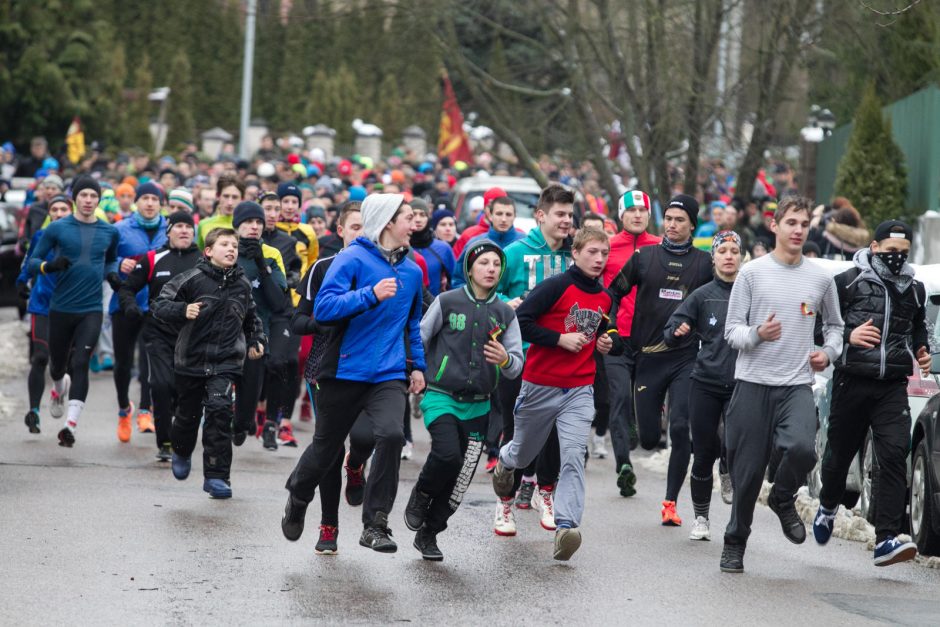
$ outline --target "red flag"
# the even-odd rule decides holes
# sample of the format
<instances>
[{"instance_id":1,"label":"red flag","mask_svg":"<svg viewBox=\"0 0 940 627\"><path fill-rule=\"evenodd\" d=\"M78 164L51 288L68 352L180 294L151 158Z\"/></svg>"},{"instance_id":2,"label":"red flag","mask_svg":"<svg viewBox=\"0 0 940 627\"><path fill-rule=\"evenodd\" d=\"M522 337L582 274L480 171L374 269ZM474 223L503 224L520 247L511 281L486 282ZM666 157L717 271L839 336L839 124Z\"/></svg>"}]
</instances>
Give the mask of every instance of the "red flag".
<instances>
[{"instance_id":1,"label":"red flag","mask_svg":"<svg viewBox=\"0 0 940 627\"><path fill-rule=\"evenodd\" d=\"M457 101L449 78L445 72L442 78L444 97L439 134L438 151L438 157L449 157L451 164L461 161L472 164L473 156L468 137L463 128L463 116Z\"/></svg>"}]
</instances>

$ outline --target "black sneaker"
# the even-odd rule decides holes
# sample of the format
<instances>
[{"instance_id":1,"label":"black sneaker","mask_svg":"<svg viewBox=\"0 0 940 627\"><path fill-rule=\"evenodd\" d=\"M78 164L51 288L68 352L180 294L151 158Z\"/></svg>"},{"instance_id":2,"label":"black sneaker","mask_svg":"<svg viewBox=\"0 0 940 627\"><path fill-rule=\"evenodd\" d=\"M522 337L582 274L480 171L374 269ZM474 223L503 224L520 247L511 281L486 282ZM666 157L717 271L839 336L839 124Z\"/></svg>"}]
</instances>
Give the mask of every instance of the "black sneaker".
<instances>
[{"instance_id":1,"label":"black sneaker","mask_svg":"<svg viewBox=\"0 0 940 627\"><path fill-rule=\"evenodd\" d=\"M365 464L356 469L352 468L348 465L349 459L349 453L347 453L344 463L347 479L344 493L348 504L353 507L362 505L364 499L365 483L366 481L364 472Z\"/></svg>"},{"instance_id":2,"label":"black sneaker","mask_svg":"<svg viewBox=\"0 0 940 627\"><path fill-rule=\"evenodd\" d=\"M746 547L744 544L730 544L725 540L722 552L720 563L720 568L721 572L732 573L744 573L743 559Z\"/></svg>"},{"instance_id":3,"label":"black sneaker","mask_svg":"<svg viewBox=\"0 0 940 627\"><path fill-rule=\"evenodd\" d=\"M262 433L262 442L265 449L274 451L278 449L277 438L277 425L272 421L265 421Z\"/></svg>"},{"instance_id":4,"label":"black sneaker","mask_svg":"<svg viewBox=\"0 0 940 627\"><path fill-rule=\"evenodd\" d=\"M806 530L805 525L796 510L793 498L786 503L778 503L772 491L768 497L768 506L778 517L780 521L783 533L788 540L795 544L802 544L806 539Z\"/></svg>"},{"instance_id":5,"label":"black sneaker","mask_svg":"<svg viewBox=\"0 0 940 627\"><path fill-rule=\"evenodd\" d=\"M518 509L532 509L532 504L533 496L535 492L536 485L536 481L522 481L516 495L514 506Z\"/></svg>"},{"instance_id":6,"label":"black sneaker","mask_svg":"<svg viewBox=\"0 0 940 627\"><path fill-rule=\"evenodd\" d=\"M629 424L629 449L632 451L638 447L639 443L639 438L637 426L635 422L631 421Z\"/></svg>"},{"instance_id":7,"label":"black sneaker","mask_svg":"<svg viewBox=\"0 0 940 627\"><path fill-rule=\"evenodd\" d=\"M283 535L290 541L297 541L301 536L303 532L307 505L296 500L289 494L284 516L282 518L281 524Z\"/></svg>"},{"instance_id":8,"label":"black sneaker","mask_svg":"<svg viewBox=\"0 0 940 627\"><path fill-rule=\"evenodd\" d=\"M321 525L319 539L315 547L315 553L318 555L336 555L338 552L337 538L338 534L338 526Z\"/></svg>"},{"instance_id":9,"label":"black sneaker","mask_svg":"<svg viewBox=\"0 0 940 627\"><path fill-rule=\"evenodd\" d=\"M39 427L40 420L39 416L37 412L30 410L26 415L24 421L30 433L36 434L40 434L40 425Z\"/></svg>"},{"instance_id":10,"label":"black sneaker","mask_svg":"<svg viewBox=\"0 0 940 627\"><path fill-rule=\"evenodd\" d=\"M436 534L429 531L423 526L416 534L413 545L421 554L424 560L433 561L443 561L444 557L436 542Z\"/></svg>"},{"instance_id":11,"label":"black sneaker","mask_svg":"<svg viewBox=\"0 0 940 627\"><path fill-rule=\"evenodd\" d=\"M425 521L431 501L430 496L418 490L417 484L413 489L410 497L405 509L404 516L406 527L412 531L417 531L421 529Z\"/></svg>"},{"instance_id":12,"label":"black sneaker","mask_svg":"<svg viewBox=\"0 0 940 627\"><path fill-rule=\"evenodd\" d=\"M75 438L73 430L67 427L65 427L59 431L58 436L59 445L65 447L69 448L73 447L75 442Z\"/></svg>"},{"instance_id":13,"label":"black sneaker","mask_svg":"<svg viewBox=\"0 0 940 627\"><path fill-rule=\"evenodd\" d=\"M171 461L172 457L172 451L170 443L165 443L160 446L158 451L156 455L156 459L161 462L167 462Z\"/></svg>"},{"instance_id":14,"label":"black sneaker","mask_svg":"<svg viewBox=\"0 0 940 627\"><path fill-rule=\"evenodd\" d=\"M380 512L377 513L373 522L365 527L359 541L360 545L382 553L393 553L397 552L397 545L391 538L392 533L387 524L387 514Z\"/></svg>"}]
</instances>

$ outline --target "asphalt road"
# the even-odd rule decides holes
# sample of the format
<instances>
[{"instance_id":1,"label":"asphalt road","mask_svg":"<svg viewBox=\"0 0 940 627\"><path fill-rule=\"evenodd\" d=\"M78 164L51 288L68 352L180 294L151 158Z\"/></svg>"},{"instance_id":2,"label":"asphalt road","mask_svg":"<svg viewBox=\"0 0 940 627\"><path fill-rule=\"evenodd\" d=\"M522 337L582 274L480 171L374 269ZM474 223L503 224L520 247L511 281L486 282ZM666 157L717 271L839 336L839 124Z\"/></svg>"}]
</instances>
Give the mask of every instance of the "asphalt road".
<instances>
[{"instance_id":1,"label":"asphalt road","mask_svg":"<svg viewBox=\"0 0 940 627\"><path fill-rule=\"evenodd\" d=\"M306 534L295 544L281 536L279 522L286 496L283 484L300 450L265 451L255 439L236 451L232 478L234 499L214 502L201 490L201 456L195 454L192 478L180 483L154 459L153 436L135 433L130 444L120 444L115 436L116 402L110 376L94 375L89 404L79 426L75 449L59 448L55 435L61 425L43 410L42 435L30 435L23 424L25 379L0 382L0 391L17 399L14 413L0 420L0 624L284 624L288 623L561 624L911 624L940 625L940 571L911 563L877 570L863 544L834 539L824 549L811 542L795 547L783 537L774 514L760 505L742 575L721 574L718 568L721 543L688 541L691 508L686 487L679 504L687 525L679 529L659 526L659 509L665 478L656 472L639 470L638 496L626 500L616 493L612 460L592 460L587 469L588 489L582 548L568 564L551 560L552 534L541 529L535 511L517 512L518 537L500 539L490 530L495 507L489 477L481 471L439 543L446 556L443 563L422 562L400 516L428 448L428 433L415 421L416 459L402 462L400 493L390 524L401 547L396 555L380 555L358 545L360 511L342 504L338 557L315 556L319 507L311 504ZM719 539L730 512L715 493L712 506L713 534ZM296 429L302 444L310 440L312 426L307 422Z\"/></svg>"}]
</instances>

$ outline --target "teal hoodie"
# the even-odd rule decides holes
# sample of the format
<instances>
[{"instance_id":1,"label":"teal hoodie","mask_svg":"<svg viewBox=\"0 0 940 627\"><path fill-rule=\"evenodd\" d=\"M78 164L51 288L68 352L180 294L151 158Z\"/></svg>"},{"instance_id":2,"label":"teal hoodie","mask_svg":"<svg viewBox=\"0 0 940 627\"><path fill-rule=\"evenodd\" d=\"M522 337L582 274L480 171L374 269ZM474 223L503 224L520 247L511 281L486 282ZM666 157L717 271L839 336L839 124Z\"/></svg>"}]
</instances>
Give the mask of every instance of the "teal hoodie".
<instances>
[{"instance_id":1,"label":"teal hoodie","mask_svg":"<svg viewBox=\"0 0 940 627\"><path fill-rule=\"evenodd\" d=\"M519 297L524 297L537 285L549 277L565 272L573 263L571 253L570 240L566 239L559 250L553 252L548 246L539 227L531 230L525 238L514 242L505 248L506 268L499 284L498 291L504 299L509 300Z\"/></svg>"}]
</instances>

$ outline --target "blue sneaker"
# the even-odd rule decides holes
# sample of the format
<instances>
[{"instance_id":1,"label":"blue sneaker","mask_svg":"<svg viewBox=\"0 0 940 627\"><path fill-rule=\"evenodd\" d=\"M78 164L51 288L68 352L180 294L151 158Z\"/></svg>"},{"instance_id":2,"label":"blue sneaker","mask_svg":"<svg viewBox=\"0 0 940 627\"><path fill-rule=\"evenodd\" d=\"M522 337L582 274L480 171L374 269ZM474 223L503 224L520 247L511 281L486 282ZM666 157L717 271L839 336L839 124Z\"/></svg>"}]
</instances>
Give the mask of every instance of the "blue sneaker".
<instances>
[{"instance_id":1,"label":"blue sneaker","mask_svg":"<svg viewBox=\"0 0 940 627\"><path fill-rule=\"evenodd\" d=\"M191 458L184 458L173 452L171 460L171 466L173 474L176 479L181 481L187 479L191 470Z\"/></svg>"},{"instance_id":2,"label":"blue sneaker","mask_svg":"<svg viewBox=\"0 0 940 627\"><path fill-rule=\"evenodd\" d=\"M917 547L915 543L910 541L903 542L893 536L890 536L883 541L875 546L874 553L874 566L886 566L906 561L913 560L917 554Z\"/></svg>"},{"instance_id":3,"label":"blue sneaker","mask_svg":"<svg viewBox=\"0 0 940 627\"><path fill-rule=\"evenodd\" d=\"M202 489L209 494L210 498L217 499L227 499L232 497L232 491L230 486L225 480L217 478L206 478Z\"/></svg>"},{"instance_id":4,"label":"blue sneaker","mask_svg":"<svg viewBox=\"0 0 940 627\"><path fill-rule=\"evenodd\" d=\"M113 370L114 365L113 362L113 358L110 356L106 356L100 361L100 366L101 370L109 371Z\"/></svg>"},{"instance_id":5,"label":"blue sneaker","mask_svg":"<svg viewBox=\"0 0 940 627\"><path fill-rule=\"evenodd\" d=\"M89 368L91 372L96 373L100 372L102 368L99 362L97 354L92 354L89 363Z\"/></svg>"},{"instance_id":6,"label":"blue sneaker","mask_svg":"<svg viewBox=\"0 0 940 627\"><path fill-rule=\"evenodd\" d=\"M813 527L813 532L816 542L821 545L825 545L829 540L833 532L835 515L837 510L828 510L820 505L820 506L814 518Z\"/></svg>"}]
</instances>

